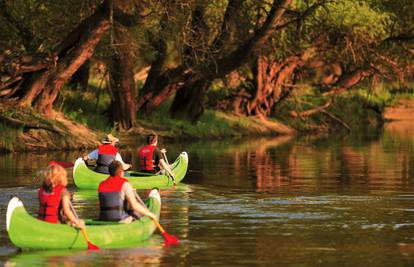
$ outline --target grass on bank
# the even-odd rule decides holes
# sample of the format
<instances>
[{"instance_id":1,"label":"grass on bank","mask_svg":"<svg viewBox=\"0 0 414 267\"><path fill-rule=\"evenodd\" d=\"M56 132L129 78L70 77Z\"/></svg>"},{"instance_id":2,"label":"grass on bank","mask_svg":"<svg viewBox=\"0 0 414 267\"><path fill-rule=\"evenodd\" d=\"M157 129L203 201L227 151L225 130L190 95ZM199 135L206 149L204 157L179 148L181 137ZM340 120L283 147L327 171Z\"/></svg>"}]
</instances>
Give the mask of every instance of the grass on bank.
<instances>
[{"instance_id":1,"label":"grass on bank","mask_svg":"<svg viewBox=\"0 0 414 267\"><path fill-rule=\"evenodd\" d=\"M206 111L196 124L184 119L175 119L170 117L168 110L170 102L166 101L156 111L146 118L138 116L139 124L145 128L164 132L166 136L181 138L209 138L238 137L257 134L268 135L279 127L268 127L255 118L234 115L210 109ZM396 105L400 99L414 98L413 90L414 84L402 89L393 84L380 84L372 90L366 88L352 89L346 93L334 97L332 105L326 110L348 125L352 129L358 129L377 126L381 119L381 114L385 107ZM93 129L104 132L112 132L114 127L109 120L107 114L110 103L110 96L105 90L94 84L90 84L89 89L86 91L63 90L57 105L69 118L84 124ZM302 112L323 105L329 99L319 94L314 88L309 86L304 90L296 90L294 95L275 108L272 117L285 124L301 132L324 129L328 130L345 129L322 113L318 113L305 118L292 118L290 111ZM269 119L270 123L278 123Z\"/></svg>"},{"instance_id":2,"label":"grass on bank","mask_svg":"<svg viewBox=\"0 0 414 267\"><path fill-rule=\"evenodd\" d=\"M99 92L99 90L104 91L102 90L90 85L89 91L69 90L62 90L61 94L57 102L56 107L61 111L69 118L85 125L92 129L104 132L111 132L113 127L105 113L107 112L107 108L110 104L110 95L104 92Z\"/></svg>"},{"instance_id":3,"label":"grass on bank","mask_svg":"<svg viewBox=\"0 0 414 267\"><path fill-rule=\"evenodd\" d=\"M346 124L349 128L366 130L369 128L376 127L383 122L382 115L386 107L397 106L402 99L414 99L413 90L408 88L396 89L396 85L388 84L380 84L374 89L370 89L362 87L352 89L345 93L331 97L322 96L315 91L309 90L297 93L275 109L274 114L276 118L298 130L304 132L313 130L326 128L327 130L334 131L344 127L325 113L319 112L306 117L301 117L293 118L289 114L290 111L300 112L323 106L329 100L333 101L331 105L324 110Z\"/></svg>"},{"instance_id":4,"label":"grass on bank","mask_svg":"<svg viewBox=\"0 0 414 267\"><path fill-rule=\"evenodd\" d=\"M209 138L238 137L255 134L272 135L272 130L276 130L277 125L264 126L261 122L256 119L240 116L230 115L219 111L207 110L203 115L198 122L194 123L184 119L174 119L169 116L169 110L170 101L167 101L148 117L145 118L139 117L139 124L145 128L163 132L165 136L173 138L184 138L192 139ZM98 88L92 87L87 91L64 90L62 93L56 106L58 108L66 114L66 116L91 128L103 132L113 132L113 126L107 117L108 107L110 104L110 95L102 91L98 99ZM271 118L268 123L272 124Z\"/></svg>"},{"instance_id":5,"label":"grass on bank","mask_svg":"<svg viewBox=\"0 0 414 267\"><path fill-rule=\"evenodd\" d=\"M236 138L252 135L274 135L279 133L284 130L276 121L269 119L266 124L256 118L251 118L243 116L234 115L210 109L206 110L198 122L194 123L184 119L175 119L165 114L168 114L169 102L162 104L152 115L139 122L145 127L156 130L164 131L168 131L168 135L173 137L197 139L213 139L229 137Z\"/></svg>"}]
</instances>

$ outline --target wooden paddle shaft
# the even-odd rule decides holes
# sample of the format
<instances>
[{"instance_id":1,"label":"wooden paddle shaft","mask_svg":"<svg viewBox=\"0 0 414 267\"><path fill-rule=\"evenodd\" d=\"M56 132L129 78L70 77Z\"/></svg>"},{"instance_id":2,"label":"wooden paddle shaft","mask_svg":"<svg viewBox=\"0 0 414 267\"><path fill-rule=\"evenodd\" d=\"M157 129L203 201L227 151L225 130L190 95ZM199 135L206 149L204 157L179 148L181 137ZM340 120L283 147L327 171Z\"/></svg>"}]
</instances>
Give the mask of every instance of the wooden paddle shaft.
<instances>
[{"instance_id":1,"label":"wooden paddle shaft","mask_svg":"<svg viewBox=\"0 0 414 267\"><path fill-rule=\"evenodd\" d=\"M165 231L164 229L156 219L153 219L153 221L156 225L162 234L166 232Z\"/></svg>"},{"instance_id":2,"label":"wooden paddle shaft","mask_svg":"<svg viewBox=\"0 0 414 267\"><path fill-rule=\"evenodd\" d=\"M161 233L165 233L165 230L164 229L156 219L153 219L151 218L156 225L160 231ZM147 207L142 200L136 191L134 191L135 193L136 199L141 203L139 204L143 205L143 207L147 209Z\"/></svg>"},{"instance_id":3,"label":"wooden paddle shaft","mask_svg":"<svg viewBox=\"0 0 414 267\"><path fill-rule=\"evenodd\" d=\"M167 164L170 165L168 161L168 159L166 155L166 152L163 151L162 153Z\"/></svg>"},{"instance_id":4,"label":"wooden paddle shaft","mask_svg":"<svg viewBox=\"0 0 414 267\"><path fill-rule=\"evenodd\" d=\"M164 158L167 165L170 166L170 163L169 165L168 159L166 155L166 152L163 151L162 153ZM176 182L174 177L170 175L169 174L167 170L165 170L166 174L171 177L171 178L173 181L175 187L176 183Z\"/></svg>"},{"instance_id":5,"label":"wooden paddle shaft","mask_svg":"<svg viewBox=\"0 0 414 267\"><path fill-rule=\"evenodd\" d=\"M88 243L92 243L89 238L88 236L85 228L82 228L80 229L85 239ZM78 221L79 219L79 218L76 212L76 211L73 206L71 202L69 202L70 207L75 216Z\"/></svg>"},{"instance_id":6,"label":"wooden paddle shaft","mask_svg":"<svg viewBox=\"0 0 414 267\"><path fill-rule=\"evenodd\" d=\"M82 228L81 230L83 234L85 239L88 243L92 243L89 238L89 236L88 236L85 228Z\"/></svg>"}]
</instances>

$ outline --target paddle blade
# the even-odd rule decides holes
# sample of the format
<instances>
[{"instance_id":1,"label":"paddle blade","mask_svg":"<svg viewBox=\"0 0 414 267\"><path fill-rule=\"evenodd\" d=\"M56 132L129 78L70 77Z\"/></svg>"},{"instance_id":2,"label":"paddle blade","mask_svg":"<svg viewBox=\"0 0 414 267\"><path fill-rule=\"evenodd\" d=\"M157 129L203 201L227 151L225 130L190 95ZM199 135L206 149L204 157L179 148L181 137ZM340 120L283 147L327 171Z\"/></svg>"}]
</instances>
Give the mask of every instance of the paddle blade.
<instances>
[{"instance_id":1,"label":"paddle blade","mask_svg":"<svg viewBox=\"0 0 414 267\"><path fill-rule=\"evenodd\" d=\"M167 245L176 245L180 243L179 239L174 236L167 233L168 232L163 232L162 234L164 238L164 244Z\"/></svg>"},{"instance_id":2,"label":"paddle blade","mask_svg":"<svg viewBox=\"0 0 414 267\"><path fill-rule=\"evenodd\" d=\"M48 165L59 165L63 167L64 168L69 168L74 166L74 163L70 162L55 161L53 160L49 162Z\"/></svg>"},{"instance_id":3,"label":"paddle blade","mask_svg":"<svg viewBox=\"0 0 414 267\"><path fill-rule=\"evenodd\" d=\"M88 248L88 250L99 250L100 248L99 247L95 245L90 242L87 242Z\"/></svg>"}]
</instances>

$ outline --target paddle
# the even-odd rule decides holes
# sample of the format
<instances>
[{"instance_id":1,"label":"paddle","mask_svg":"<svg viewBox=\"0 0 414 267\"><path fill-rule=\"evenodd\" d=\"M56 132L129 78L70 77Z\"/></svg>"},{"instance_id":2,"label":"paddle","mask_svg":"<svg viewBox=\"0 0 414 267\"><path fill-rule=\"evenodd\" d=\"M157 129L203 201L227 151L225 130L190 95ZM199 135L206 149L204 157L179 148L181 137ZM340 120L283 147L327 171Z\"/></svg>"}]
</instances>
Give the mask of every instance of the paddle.
<instances>
[{"instance_id":1,"label":"paddle","mask_svg":"<svg viewBox=\"0 0 414 267\"><path fill-rule=\"evenodd\" d=\"M93 244L90 240L88 236L85 228L81 228L83 229L80 229L87 243L88 249L89 250L99 250L99 247ZM78 221L79 219L79 218L72 204L73 203L70 203L70 207L75 216Z\"/></svg>"},{"instance_id":2,"label":"paddle","mask_svg":"<svg viewBox=\"0 0 414 267\"><path fill-rule=\"evenodd\" d=\"M168 234L165 230L156 219L152 219L155 224L160 231L164 238L164 244L167 245L176 245L180 242L178 238L172 235ZM143 207L147 208L147 207L139 196L136 191L134 191L135 193L136 199L140 202Z\"/></svg>"},{"instance_id":3,"label":"paddle","mask_svg":"<svg viewBox=\"0 0 414 267\"><path fill-rule=\"evenodd\" d=\"M63 167L64 168L69 168L74 166L74 163L70 162L57 161L53 160L49 162L48 165L59 165Z\"/></svg>"},{"instance_id":4,"label":"paddle","mask_svg":"<svg viewBox=\"0 0 414 267\"><path fill-rule=\"evenodd\" d=\"M168 166L170 166L169 161L168 163L168 158L167 158L165 150L163 150L161 151L165 161ZM166 169L165 171L170 178L171 176L171 178L173 181L173 185L176 186L176 182L174 177L171 175L169 173Z\"/></svg>"}]
</instances>

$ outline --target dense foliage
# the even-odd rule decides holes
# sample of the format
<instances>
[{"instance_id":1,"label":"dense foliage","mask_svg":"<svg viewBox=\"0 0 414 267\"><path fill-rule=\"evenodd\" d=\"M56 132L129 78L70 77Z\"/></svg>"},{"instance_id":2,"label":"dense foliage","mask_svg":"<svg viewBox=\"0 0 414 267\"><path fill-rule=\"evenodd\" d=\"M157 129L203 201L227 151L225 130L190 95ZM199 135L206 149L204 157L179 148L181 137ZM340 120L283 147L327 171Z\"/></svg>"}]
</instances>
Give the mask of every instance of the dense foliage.
<instances>
[{"instance_id":1,"label":"dense foliage","mask_svg":"<svg viewBox=\"0 0 414 267\"><path fill-rule=\"evenodd\" d=\"M161 104L170 103L169 113L176 118L186 118L193 122L199 120L207 107L250 116L277 116L284 112L280 109L294 106L288 101L307 101L306 109L292 109L289 113L293 118L310 116L334 105L337 95L358 87L372 88L382 82L399 82L399 88L412 81L413 72L414 40L414 1L370 0L202 0L118 0L56 1L44 0L16 1L0 0L0 104L15 100L20 107L31 107L48 116L64 104L65 95L74 90L95 91L98 99L94 106L98 107L101 94L111 98L99 112L106 110L108 119L127 129L137 126L141 117L149 117Z\"/></svg>"}]
</instances>

